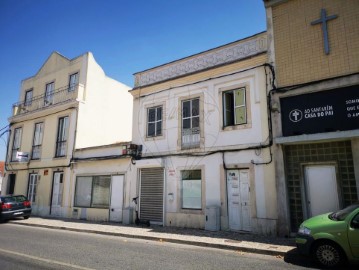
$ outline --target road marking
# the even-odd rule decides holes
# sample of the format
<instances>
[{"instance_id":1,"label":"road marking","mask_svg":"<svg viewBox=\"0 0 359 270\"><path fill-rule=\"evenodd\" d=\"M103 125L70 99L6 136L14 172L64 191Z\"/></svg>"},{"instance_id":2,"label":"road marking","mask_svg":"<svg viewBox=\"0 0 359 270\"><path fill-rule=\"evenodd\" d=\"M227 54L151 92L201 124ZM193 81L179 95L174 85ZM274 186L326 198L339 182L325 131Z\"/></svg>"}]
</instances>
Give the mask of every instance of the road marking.
<instances>
[{"instance_id":1,"label":"road marking","mask_svg":"<svg viewBox=\"0 0 359 270\"><path fill-rule=\"evenodd\" d=\"M48 263L61 265L62 266L70 267L76 269L89 270L93 270L95 269L83 267L76 265L62 262L48 259L46 259L38 257L20 253L12 251L6 250L0 248L0 251L6 253L23 257Z\"/></svg>"}]
</instances>

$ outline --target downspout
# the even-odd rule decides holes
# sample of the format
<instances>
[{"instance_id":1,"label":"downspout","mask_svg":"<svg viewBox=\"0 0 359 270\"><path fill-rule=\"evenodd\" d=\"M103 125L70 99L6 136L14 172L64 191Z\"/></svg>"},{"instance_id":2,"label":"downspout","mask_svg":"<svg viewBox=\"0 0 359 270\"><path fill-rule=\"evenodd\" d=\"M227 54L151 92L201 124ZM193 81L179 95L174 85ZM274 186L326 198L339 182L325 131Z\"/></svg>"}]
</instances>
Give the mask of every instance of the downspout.
<instances>
[{"instance_id":1,"label":"downspout","mask_svg":"<svg viewBox=\"0 0 359 270\"><path fill-rule=\"evenodd\" d=\"M275 84L275 76L274 67L270 64L265 62L264 67L266 80L266 84L267 100L267 107L268 121L269 141L266 147L269 147L270 155L270 160L266 162L254 162L252 159L251 163L255 165L266 165L270 164L273 160L273 157L271 148L273 144L273 138L272 121L272 117L271 113L272 111L272 106L271 97L272 91L276 89ZM272 76L271 84L272 88L269 92L268 89L268 76L267 72L266 67L270 67L269 68L271 72Z\"/></svg>"}]
</instances>

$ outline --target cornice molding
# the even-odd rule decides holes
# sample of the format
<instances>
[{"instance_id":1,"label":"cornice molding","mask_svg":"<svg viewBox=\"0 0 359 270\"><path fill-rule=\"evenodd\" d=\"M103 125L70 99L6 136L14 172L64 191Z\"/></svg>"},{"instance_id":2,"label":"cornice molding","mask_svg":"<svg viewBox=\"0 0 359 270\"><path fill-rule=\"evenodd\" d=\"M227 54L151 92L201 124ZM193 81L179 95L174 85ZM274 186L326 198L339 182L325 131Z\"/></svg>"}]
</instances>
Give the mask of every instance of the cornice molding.
<instances>
[{"instance_id":1,"label":"cornice molding","mask_svg":"<svg viewBox=\"0 0 359 270\"><path fill-rule=\"evenodd\" d=\"M266 8L269 7L275 6L289 1L290 0L264 0L264 4Z\"/></svg>"},{"instance_id":2,"label":"cornice molding","mask_svg":"<svg viewBox=\"0 0 359 270\"><path fill-rule=\"evenodd\" d=\"M253 56L266 51L267 49L267 34L264 32L253 37L238 41L189 57L182 59L151 69L141 72L135 74L135 88L150 85L171 79L178 77L195 73L204 70L243 59Z\"/></svg>"}]
</instances>

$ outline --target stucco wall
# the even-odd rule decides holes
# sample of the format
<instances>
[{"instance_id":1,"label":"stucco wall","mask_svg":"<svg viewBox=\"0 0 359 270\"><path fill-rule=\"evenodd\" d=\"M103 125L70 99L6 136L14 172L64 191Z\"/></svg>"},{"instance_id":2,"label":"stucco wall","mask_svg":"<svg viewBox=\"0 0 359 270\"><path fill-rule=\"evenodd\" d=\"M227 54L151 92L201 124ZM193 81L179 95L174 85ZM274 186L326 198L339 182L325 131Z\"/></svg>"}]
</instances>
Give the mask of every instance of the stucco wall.
<instances>
[{"instance_id":1,"label":"stucco wall","mask_svg":"<svg viewBox=\"0 0 359 270\"><path fill-rule=\"evenodd\" d=\"M104 221L109 221L109 209L88 208L76 207L74 205L75 188L76 182L76 177L81 176L108 175L108 176L119 175L124 175L123 200L123 208L134 207L131 199L136 196L136 184L133 166L131 170L131 163L129 158L122 159L101 160L93 161L79 161L73 164L70 181L70 187L68 199L69 208L67 211L67 217L72 218L85 218L89 220ZM78 209L77 215L74 213L73 209ZM101 149L97 151L101 154ZM95 157L97 153L93 153Z\"/></svg>"},{"instance_id":2,"label":"stucco wall","mask_svg":"<svg viewBox=\"0 0 359 270\"><path fill-rule=\"evenodd\" d=\"M87 72L85 101L79 104L79 110L78 125L76 141L76 149L99 145L103 145L127 141L131 141L132 123L132 96L128 93L129 87L106 76L103 70L96 62L91 53L88 53L88 67Z\"/></svg>"},{"instance_id":3,"label":"stucco wall","mask_svg":"<svg viewBox=\"0 0 359 270\"><path fill-rule=\"evenodd\" d=\"M201 109L201 114L202 148L208 151L229 148L244 147L266 141L268 137L268 123L266 99L266 92L264 68L260 67L255 69L220 78L176 88L151 95L134 99L133 118L133 143L145 145L143 151L144 155L162 152L173 152L181 150L180 142L181 110L181 101L190 98L200 97ZM246 87L247 124L223 128L223 112L222 97L223 91L239 88L240 87ZM163 136L152 138L146 138L146 134L147 108L163 105Z\"/></svg>"},{"instance_id":4,"label":"stucco wall","mask_svg":"<svg viewBox=\"0 0 359 270\"><path fill-rule=\"evenodd\" d=\"M55 89L63 88L68 86L69 82L69 76L74 73L79 72L79 83L84 85L84 79L87 77L83 76L86 71L82 69L84 61L86 57L83 55L71 60L63 56L56 52L53 52L49 57L44 64L34 76L23 80L21 83L21 89L20 93L19 100L24 100L26 90L33 89L33 97L45 94L46 84L49 83L54 82Z\"/></svg>"},{"instance_id":5,"label":"stucco wall","mask_svg":"<svg viewBox=\"0 0 359 270\"><path fill-rule=\"evenodd\" d=\"M228 229L227 186L226 171L224 167L223 160L227 169L244 169L249 170L250 186L251 219L252 231L256 233L276 234L277 204L274 171L274 164L271 160L271 154L268 148L253 150L226 152L223 157L221 152L212 155L193 157L191 153L195 154L201 151L205 152L222 150L244 149L255 146L266 145L269 141L266 78L263 64L267 57L260 56L214 69L141 89L133 91L134 98L133 119L133 142L143 145L143 159L136 162L137 169L152 167L163 167L165 171L165 179L164 200L165 214L164 221L166 226L178 226L204 228L205 224L205 209L209 206L217 206L221 208L221 229ZM189 155L180 157L170 155L186 152L181 147L181 101L192 98L200 98L200 117L201 141L200 148L188 151ZM247 123L242 125L223 127L223 103L222 99L224 91L236 89L242 87L246 88ZM202 210L181 209L182 191L181 170L201 169L202 175ZM162 119L163 135L152 138L146 138L147 108L163 105L163 115ZM155 159L145 159L150 156L168 153L166 157ZM266 163L270 164L255 165L252 163Z\"/></svg>"}]
</instances>

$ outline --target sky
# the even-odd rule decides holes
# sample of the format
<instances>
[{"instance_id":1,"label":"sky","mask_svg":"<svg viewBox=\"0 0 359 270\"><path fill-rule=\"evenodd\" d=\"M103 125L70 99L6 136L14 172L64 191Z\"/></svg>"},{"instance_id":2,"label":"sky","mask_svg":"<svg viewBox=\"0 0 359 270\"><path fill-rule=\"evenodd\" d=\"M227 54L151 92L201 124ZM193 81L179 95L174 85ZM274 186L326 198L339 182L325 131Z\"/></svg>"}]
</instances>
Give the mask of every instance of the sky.
<instances>
[{"instance_id":1,"label":"sky","mask_svg":"<svg viewBox=\"0 0 359 270\"><path fill-rule=\"evenodd\" d=\"M19 101L21 80L34 76L53 51L57 51L68 58L74 58L88 51L92 52L97 62L105 71L106 75L131 87L134 85L134 73L220 46L258 33L266 30L265 10L263 0L0 0L0 130L8 125L8 120L12 112L12 104ZM8 137L6 132L0 139L0 161L5 160L6 144Z\"/></svg>"}]
</instances>

